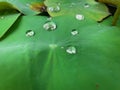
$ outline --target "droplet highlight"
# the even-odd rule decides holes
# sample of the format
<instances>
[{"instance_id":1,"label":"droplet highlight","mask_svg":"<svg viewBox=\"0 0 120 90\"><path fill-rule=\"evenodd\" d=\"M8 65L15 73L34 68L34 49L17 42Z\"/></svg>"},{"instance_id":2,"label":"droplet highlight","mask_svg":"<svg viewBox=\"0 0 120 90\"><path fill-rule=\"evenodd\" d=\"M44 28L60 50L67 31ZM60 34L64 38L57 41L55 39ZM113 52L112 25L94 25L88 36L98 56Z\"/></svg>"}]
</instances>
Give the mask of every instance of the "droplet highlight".
<instances>
[{"instance_id":1,"label":"droplet highlight","mask_svg":"<svg viewBox=\"0 0 120 90\"><path fill-rule=\"evenodd\" d=\"M72 46L69 46L66 50L67 53L70 54L76 54L76 47Z\"/></svg>"},{"instance_id":2,"label":"droplet highlight","mask_svg":"<svg viewBox=\"0 0 120 90\"><path fill-rule=\"evenodd\" d=\"M79 20L84 20L84 16L81 14L76 14L76 19Z\"/></svg>"},{"instance_id":3,"label":"droplet highlight","mask_svg":"<svg viewBox=\"0 0 120 90\"><path fill-rule=\"evenodd\" d=\"M55 22L49 21L47 22L43 25L43 28L48 31L52 31L56 29L57 27L58 26L54 23Z\"/></svg>"},{"instance_id":4,"label":"droplet highlight","mask_svg":"<svg viewBox=\"0 0 120 90\"><path fill-rule=\"evenodd\" d=\"M35 35L35 32L32 30L28 30L26 33L27 38L28 37L31 37Z\"/></svg>"},{"instance_id":5,"label":"droplet highlight","mask_svg":"<svg viewBox=\"0 0 120 90\"><path fill-rule=\"evenodd\" d=\"M74 36L80 33L75 29L74 28L71 32L72 35Z\"/></svg>"}]
</instances>

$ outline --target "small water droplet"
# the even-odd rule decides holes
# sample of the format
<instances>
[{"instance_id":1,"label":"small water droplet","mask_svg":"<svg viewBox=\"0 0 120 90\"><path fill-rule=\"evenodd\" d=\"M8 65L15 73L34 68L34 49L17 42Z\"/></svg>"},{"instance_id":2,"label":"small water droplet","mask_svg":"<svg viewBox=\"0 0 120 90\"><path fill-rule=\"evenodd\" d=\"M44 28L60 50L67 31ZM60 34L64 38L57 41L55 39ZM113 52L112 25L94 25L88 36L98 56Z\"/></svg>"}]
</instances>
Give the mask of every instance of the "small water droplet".
<instances>
[{"instance_id":1,"label":"small water droplet","mask_svg":"<svg viewBox=\"0 0 120 90\"><path fill-rule=\"evenodd\" d=\"M76 14L76 19L79 20L84 20L84 16L81 14Z\"/></svg>"},{"instance_id":2,"label":"small water droplet","mask_svg":"<svg viewBox=\"0 0 120 90\"><path fill-rule=\"evenodd\" d=\"M76 48L73 46L69 46L66 50L67 53L72 54L76 54Z\"/></svg>"},{"instance_id":3,"label":"small water droplet","mask_svg":"<svg viewBox=\"0 0 120 90\"><path fill-rule=\"evenodd\" d=\"M79 20L84 20L84 16L81 14L76 14L76 19Z\"/></svg>"},{"instance_id":4,"label":"small water droplet","mask_svg":"<svg viewBox=\"0 0 120 90\"><path fill-rule=\"evenodd\" d=\"M48 10L51 12L59 12L60 11L60 7L58 6L54 6L56 7L48 7Z\"/></svg>"},{"instance_id":5,"label":"small water droplet","mask_svg":"<svg viewBox=\"0 0 120 90\"><path fill-rule=\"evenodd\" d=\"M86 8L90 7L90 5L86 3L84 6Z\"/></svg>"},{"instance_id":6,"label":"small water droplet","mask_svg":"<svg viewBox=\"0 0 120 90\"><path fill-rule=\"evenodd\" d=\"M35 32L33 30L29 30L26 32L26 36L31 37L35 35Z\"/></svg>"},{"instance_id":7,"label":"small water droplet","mask_svg":"<svg viewBox=\"0 0 120 90\"><path fill-rule=\"evenodd\" d=\"M55 23L51 21L47 21L49 22L46 22L43 26L44 29L50 31L52 31L56 29L57 27Z\"/></svg>"},{"instance_id":8,"label":"small water droplet","mask_svg":"<svg viewBox=\"0 0 120 90\"><path fill-rule=\"evenodd\" d=\"M74 28L71 32L71 33L73 36L79 34L79 32L75 29Z\"/></svg>"}]
</instances>

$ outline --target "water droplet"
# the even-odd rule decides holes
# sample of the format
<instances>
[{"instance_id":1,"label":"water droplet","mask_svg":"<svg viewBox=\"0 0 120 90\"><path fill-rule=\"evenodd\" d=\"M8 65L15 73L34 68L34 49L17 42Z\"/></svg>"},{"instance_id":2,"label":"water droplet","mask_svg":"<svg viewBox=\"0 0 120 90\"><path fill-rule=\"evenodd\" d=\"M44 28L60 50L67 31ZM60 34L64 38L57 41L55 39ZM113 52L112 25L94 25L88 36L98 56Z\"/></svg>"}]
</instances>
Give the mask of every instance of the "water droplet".
<instances>
[{"instance_id":1,"label":"water droplet","mask_svg":"<svg viewBox=\"0 0 120 90\"><path fill-rule=\"evenodd\" d=\"M76 48L73 46L69 46L66 50L67 53L72 54L76 54Z\"/></svg>"},{"instance_id":2,"label":"water droplet","mask_svg":"<svg viewBox=\"0 0 120 90\"><path fill-rule=\"evenodd\" d=\"M79 34L79 32L75 29L74 28L71 32L71 33L73 36Z\"/></svg>"},{"instance_id":3,"label":"water droplet","mask_svg":"<svg viewBox=\"0 0 120 90\"><path fill-rule=\"evenodd\" d=\"M86 3L84 6L86 8L90 7L90 5Z\"/></svg>"},{"instance_id":4,"label":"water droplet","mask_svg":"<svg viewBox=\"0 0 120 90\"><path fill-rule=\"evenodd\" d=\"M76 19L79 20L84 20L84 16L80 14L76 14Z\"/></svg>"},{"instance_id":5,"label":"water droplet","mask_svg":"<svg viewBox=\"0 0 120 90\"><path fill-rule=\"evenodd\" d=\"M35 35L35 32L33 30L29 30L26 32L26 36L31 37Z\"/></svg>"},{"instance_id":6,"label":"water droplet","mask_svg":"<svg viewBox=\"0 0 120 90\"><path fill-rule=\"evenodd\" d=\"M58 6L54 6L56 7L48 7L48 10L51 12L59 12L60 11L60 7Z\"/></svg>"},{"instance_id":7,"label":"water droplet","mask_svg":"<svg viewBox=\"0 0 120 90\"><path fill-rule=\"evenodd\" d=\"M47 21L49 22L46 22L43 26L44 29L50 31L52 31L56 29L57 27L55 23L51 21Z\"/></svg>"}]
</instances>

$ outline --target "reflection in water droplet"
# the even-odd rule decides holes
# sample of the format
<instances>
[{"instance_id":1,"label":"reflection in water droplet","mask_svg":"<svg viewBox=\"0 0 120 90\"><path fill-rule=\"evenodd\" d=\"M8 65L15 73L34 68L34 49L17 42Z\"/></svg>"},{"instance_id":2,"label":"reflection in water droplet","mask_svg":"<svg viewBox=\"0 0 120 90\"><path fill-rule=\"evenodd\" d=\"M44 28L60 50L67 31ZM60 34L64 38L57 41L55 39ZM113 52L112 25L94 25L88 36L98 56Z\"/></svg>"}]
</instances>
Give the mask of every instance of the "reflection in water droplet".
<instances>
[{"instance_id":1,"label":"reflection in water droplet","mask_svg":"<svg viewBox=\"0 0 120 90\"><path fill-rule=\"evenodd\" d=\"M48 7L48 10L51 12L59 12L60 11L60 7L58 6L54 6L56 7Z\"/></svg>"},{"instance_id":2,"label":"reflection in water droplet","mask_svg":"<svg viewBox=\"0 0 120 90\"><path fill-rule=\"evenodd\" d=\"M79 34L79 32L75 29L74 28L71 32L71 33L73 36Z\"/></svg>"},{"instance_id":3,"label":"reflection in water droplet","mask_svg":"<svg viewBox=\"0 0 120 90\"><path fill-rule=\"evenodd\" d=\"M90 7L90 5L86 3L84 6L86 8Z\"/></svg>"},{"instance_id":4,"label":"reflection in water droplet","mask_svg":"<svg viewBox=\"0 0 120 90\"><path fill-rule=\"evenodd\" d=\"M57 27L55 23L51 21L47 21L49 22L46 22L43 26L44 29L50 31L52 31L56 29Z\"/></svg>"},{"instance_id":5,"label":"reflection in water droplet","mask_svg":"<svg viewBox=\"0 0 120 90\"><path fill-rule=\"evenodd\" d=\"M31 37L35 35L35 32L33 30L29 30L26 32L26 36Z\"/></svg>"},{"instance_id":6,"label":"reflection in water droplet","mask_svg":"<svg viewBox=\"0 0 120 90\"><path fill-rule=\"evenodd\" d=\"M76 19L79 20L84 20L84 16L80 14L76 14Z\"/></svg>"},{"instance_id":7,"label":"reflection in water droplet","mask_svg":"<svg viewBox=\"0 0 120 90\"><path fill-rule=\"evenodd\" d=\"M76 54L76 48L73 46L71 46L67 48L66 51L67 53L72 54Z\"/></svg>"}]
</instances>

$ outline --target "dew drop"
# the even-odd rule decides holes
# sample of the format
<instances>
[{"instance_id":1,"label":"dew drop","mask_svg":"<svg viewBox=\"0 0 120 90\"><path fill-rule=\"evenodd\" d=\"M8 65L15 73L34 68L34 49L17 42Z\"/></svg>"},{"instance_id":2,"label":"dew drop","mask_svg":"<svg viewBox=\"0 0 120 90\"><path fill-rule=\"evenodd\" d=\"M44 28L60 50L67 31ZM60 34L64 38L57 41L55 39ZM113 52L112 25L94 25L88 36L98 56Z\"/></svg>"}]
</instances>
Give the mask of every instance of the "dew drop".
<instances>
[{"instance_id":1,"label":"dew drop","mask_svg":"<svg viewBox=\"0 0 120 90\"><path fill-rule=\"evenodd\" d=\"M85 8L89 8L90 6L90 5L86 3L84 6Z\"/></svg>"},{"instance_id":2,"label":"dew drop","mask_svg":"<svg viewBox=\"0 0 120 90\"><path fill-rule=\"evenodd\" d=\"M66 50L67 53L72 54L76 54L76 48L73 46L69 46Z\"/></svg>"},{"instance_id":3,"label":"dew drop","mask_svg":"<svg viewBox=\"0 0 120 90\"><path fill-rule=\"evenodd\" d=\"M76 19L79 20L84 20L84 16L81 14L76 14Z\"/></svg>"},{"instance_id":4,"label":"dew drop","mask_svg":"<svg viewBox=\"0 0 120 90\"><path fill-rule=\"evenodd\" d=\"M47 21L49 22L46 22L43 26L44 29L50 31L52 31L56 29L57 27L55 23L51 21Z\"/></svg>"},{"instance_id":5,"label":"dew drop","mask_svg":"<svg viewBox=\"0 0 120 90\"><path fill-rule=\"evenodd\" d=\"M48 7L48 10L51 12L59 12L60 11L60 7L58 6L54 6L56 7Z\"/></svg>"},{"instance_id":6,"label":"dew drop","mask_svg":"<svg viewBox=\"0 0 120 90\"><path fill-rule=\"evenodd\" d=\"M74 28L71 32L72 35L74 36L80 33L75 29Z\"/></svg>"},{"instance_id":7,"label":"dew drop","mask_svg":"<svg viewBox=\"0 0 120 90\"><path fill-rule=\"evenodd\" d=\"M35 35L35 32L33 30L29 30L26 32L26 36L31 37Z\"/></svg>"},{"instance_id":8,"label":"dew drop","mask_svg":"<svg viewBox=\"0 0 120 90\"><path fill-rule=\"evenodd\" d=\"M48 7L48 10L51 12L55 11L54 10L54 8L52 7Z\"/></svg>"}]
</instances>

